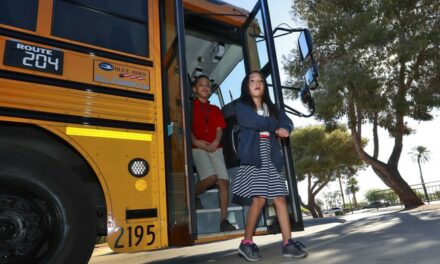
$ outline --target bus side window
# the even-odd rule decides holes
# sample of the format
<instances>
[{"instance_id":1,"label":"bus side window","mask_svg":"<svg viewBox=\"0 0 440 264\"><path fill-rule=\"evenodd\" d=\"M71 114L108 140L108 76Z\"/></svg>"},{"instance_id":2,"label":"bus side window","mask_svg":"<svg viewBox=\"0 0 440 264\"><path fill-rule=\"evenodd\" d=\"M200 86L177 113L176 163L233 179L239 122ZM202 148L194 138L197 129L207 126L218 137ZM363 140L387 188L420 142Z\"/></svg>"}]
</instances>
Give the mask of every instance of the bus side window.
<instances>
[{"instance_id":1,"label":"bus side window","mask_svg":"<svg viewBox=\"0 0 440 264\"><path fill-rule=\"evenodd\" d=\"M21 28L34 31L36 30L36 26L38 6L38 0L2 0L0 10L0 24L4 24Z\"/></svg>"},{"instance_id":2,"label":"bus side window","mask_svg":"<svg viewBox=\"0 0 440 264\"><path fill-rule=\"evenodd\" d=\"M147 8L147 1L143 0L121 1L102 1L80 0L73 2L62 0L54 0L54 10L52 34L56 36L85 43L119 51L146 57L149 57Z\"/></svg>"}]
</instances>

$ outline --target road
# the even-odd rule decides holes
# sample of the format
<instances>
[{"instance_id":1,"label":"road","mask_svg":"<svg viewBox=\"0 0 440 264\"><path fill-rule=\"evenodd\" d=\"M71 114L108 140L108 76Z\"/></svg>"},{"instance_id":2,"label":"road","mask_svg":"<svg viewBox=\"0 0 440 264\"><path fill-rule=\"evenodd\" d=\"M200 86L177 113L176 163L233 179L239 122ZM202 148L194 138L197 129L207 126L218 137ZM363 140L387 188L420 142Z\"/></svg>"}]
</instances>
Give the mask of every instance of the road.
<instances>
[{"instance_id":1,"label":"road","mask_svg":"<svg viewBox=\"0 0 440 264\"><path fill-rule=\"evenodd\" d=\"M269 235L255 237L254 241L259 247L264 260L258 263L299 263L350 264L390 263L409 264L440 264L440 205L434 205L405 211L398 207L363 210L343 216L320 219L305 219L306 231L292 233L295 237L300 239L306 245L310 255L304 259L293 259L284 258L281 254L280 241L280 235ZM106 247L96 249L90 263L104 263L108 264L125 263L141 264L146 263L166 264L195 263L249 263L237 255L237 248L240 242L240 238L224 241L179 248L173 248L155 251L126 254L113 254Z\"/></svg>"}]
</instances>

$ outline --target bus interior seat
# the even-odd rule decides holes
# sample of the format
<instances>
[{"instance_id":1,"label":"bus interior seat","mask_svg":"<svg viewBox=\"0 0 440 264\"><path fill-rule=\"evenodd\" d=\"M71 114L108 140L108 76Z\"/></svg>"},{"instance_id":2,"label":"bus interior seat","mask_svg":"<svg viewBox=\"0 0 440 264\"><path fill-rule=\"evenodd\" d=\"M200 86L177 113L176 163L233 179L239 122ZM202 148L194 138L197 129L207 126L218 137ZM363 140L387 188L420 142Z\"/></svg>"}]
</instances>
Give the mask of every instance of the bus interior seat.
<instances>
[{"instance_id":1,"label":"bus interior seat","mask_svg":"<svg viewBox=\"0 0 440 264\"><path fill-rule=\"evenodd\" d=\"M221 110L226 123L226 127L223 131L222 143L225 162L228 169L238 167L240 163L237 150L238 146L238 134L236 114L235 110L235 106L236 100L234 100L224 106Z\"/></svg>"}]
</instances>

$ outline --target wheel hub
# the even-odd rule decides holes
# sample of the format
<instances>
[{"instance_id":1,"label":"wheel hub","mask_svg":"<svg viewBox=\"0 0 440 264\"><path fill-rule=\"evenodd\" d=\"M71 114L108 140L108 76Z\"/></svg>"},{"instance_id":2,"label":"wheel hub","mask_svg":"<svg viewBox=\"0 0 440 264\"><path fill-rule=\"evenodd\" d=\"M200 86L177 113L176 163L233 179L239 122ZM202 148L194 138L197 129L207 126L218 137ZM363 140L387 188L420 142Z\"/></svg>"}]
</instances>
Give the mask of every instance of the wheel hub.
<instances>
[{"instance_id":1,"label":"wheel hub","mask_svg":"<svg viewBox=\"0 0 440 264\"><path fill-rule=\"evenodd\" d=\"M16 226L13 222L8 219L0 219L0 243L3 244L7 241L11 240L15 237L16 237L17 230Z\"/></svg>"},{"instance_id":2,"label":"wheel hub","mask_svg":"<svg viewBox=\"0 0 440 264\"><path fill-rule=\"evenodd\" d=\"M38 205L35 200L27 199L23 197L11 195L0 195L0 261L13 262L20 260L24 257L32 255L31 253L35 252L41 244L41 242L47 234L48 228L44 212Z\"/></svg>"}]
</instances>

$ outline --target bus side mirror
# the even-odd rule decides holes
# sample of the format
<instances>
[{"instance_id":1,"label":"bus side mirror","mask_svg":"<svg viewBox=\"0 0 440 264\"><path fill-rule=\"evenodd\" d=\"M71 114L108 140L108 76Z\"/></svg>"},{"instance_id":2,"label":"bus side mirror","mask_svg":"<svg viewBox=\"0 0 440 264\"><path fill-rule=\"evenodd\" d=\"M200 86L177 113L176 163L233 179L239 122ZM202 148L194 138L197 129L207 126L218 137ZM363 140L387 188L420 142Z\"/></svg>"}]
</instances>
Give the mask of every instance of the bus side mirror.
<instances>
[{"instance_id":1,"label":"bus side mirror","mask_svg":"<svg viewBox=\"0 0 440 264\"><path fill-rule=\"evenodd\" d=\"M309 30L303 28L298 39L298 45L301 61L306 65L311 65L306 71L304 76L305 84L310 90L314 90L318 87L318 83L317 79L318 75L318 71L313 55L313 49L312 38Z\"/></svg>"},{"instance_id":2,"label":"bus side mirror","mask_svg":"<svg viewBox=\"0 0 440 264\"><path fill-rule=\"evenodd\" d=\"M313 49L312 40L310 32L308 29L303 29L300 34L300 35L298 39L298 45L300 53L301 60L304 62L308 57L312 55Z\"/></svg>"},{"instance_id":3,"label":"bus side mirror","mask_svg":"<svg viewBox=\"0 0 440 264\"><path fill-rule=\"evenodd\" d=\"M300 98L301 102L305 105L310 112L314 112L315 108L315 103L313 98L307 85L300 90Z\"/></svg>"},{"instance_id":4,"label":"bus side mirror","mask_svg":"<svg viewBox=\"0 0 440 264\"><path fill-rule=\"evenodd\" d=\"M318 83L317 79L318 75L318 71L316 65L313 64L306 72L304 76L306 85L310 90L314 90L318 87Z\"/></svg>"}]
</instances>

